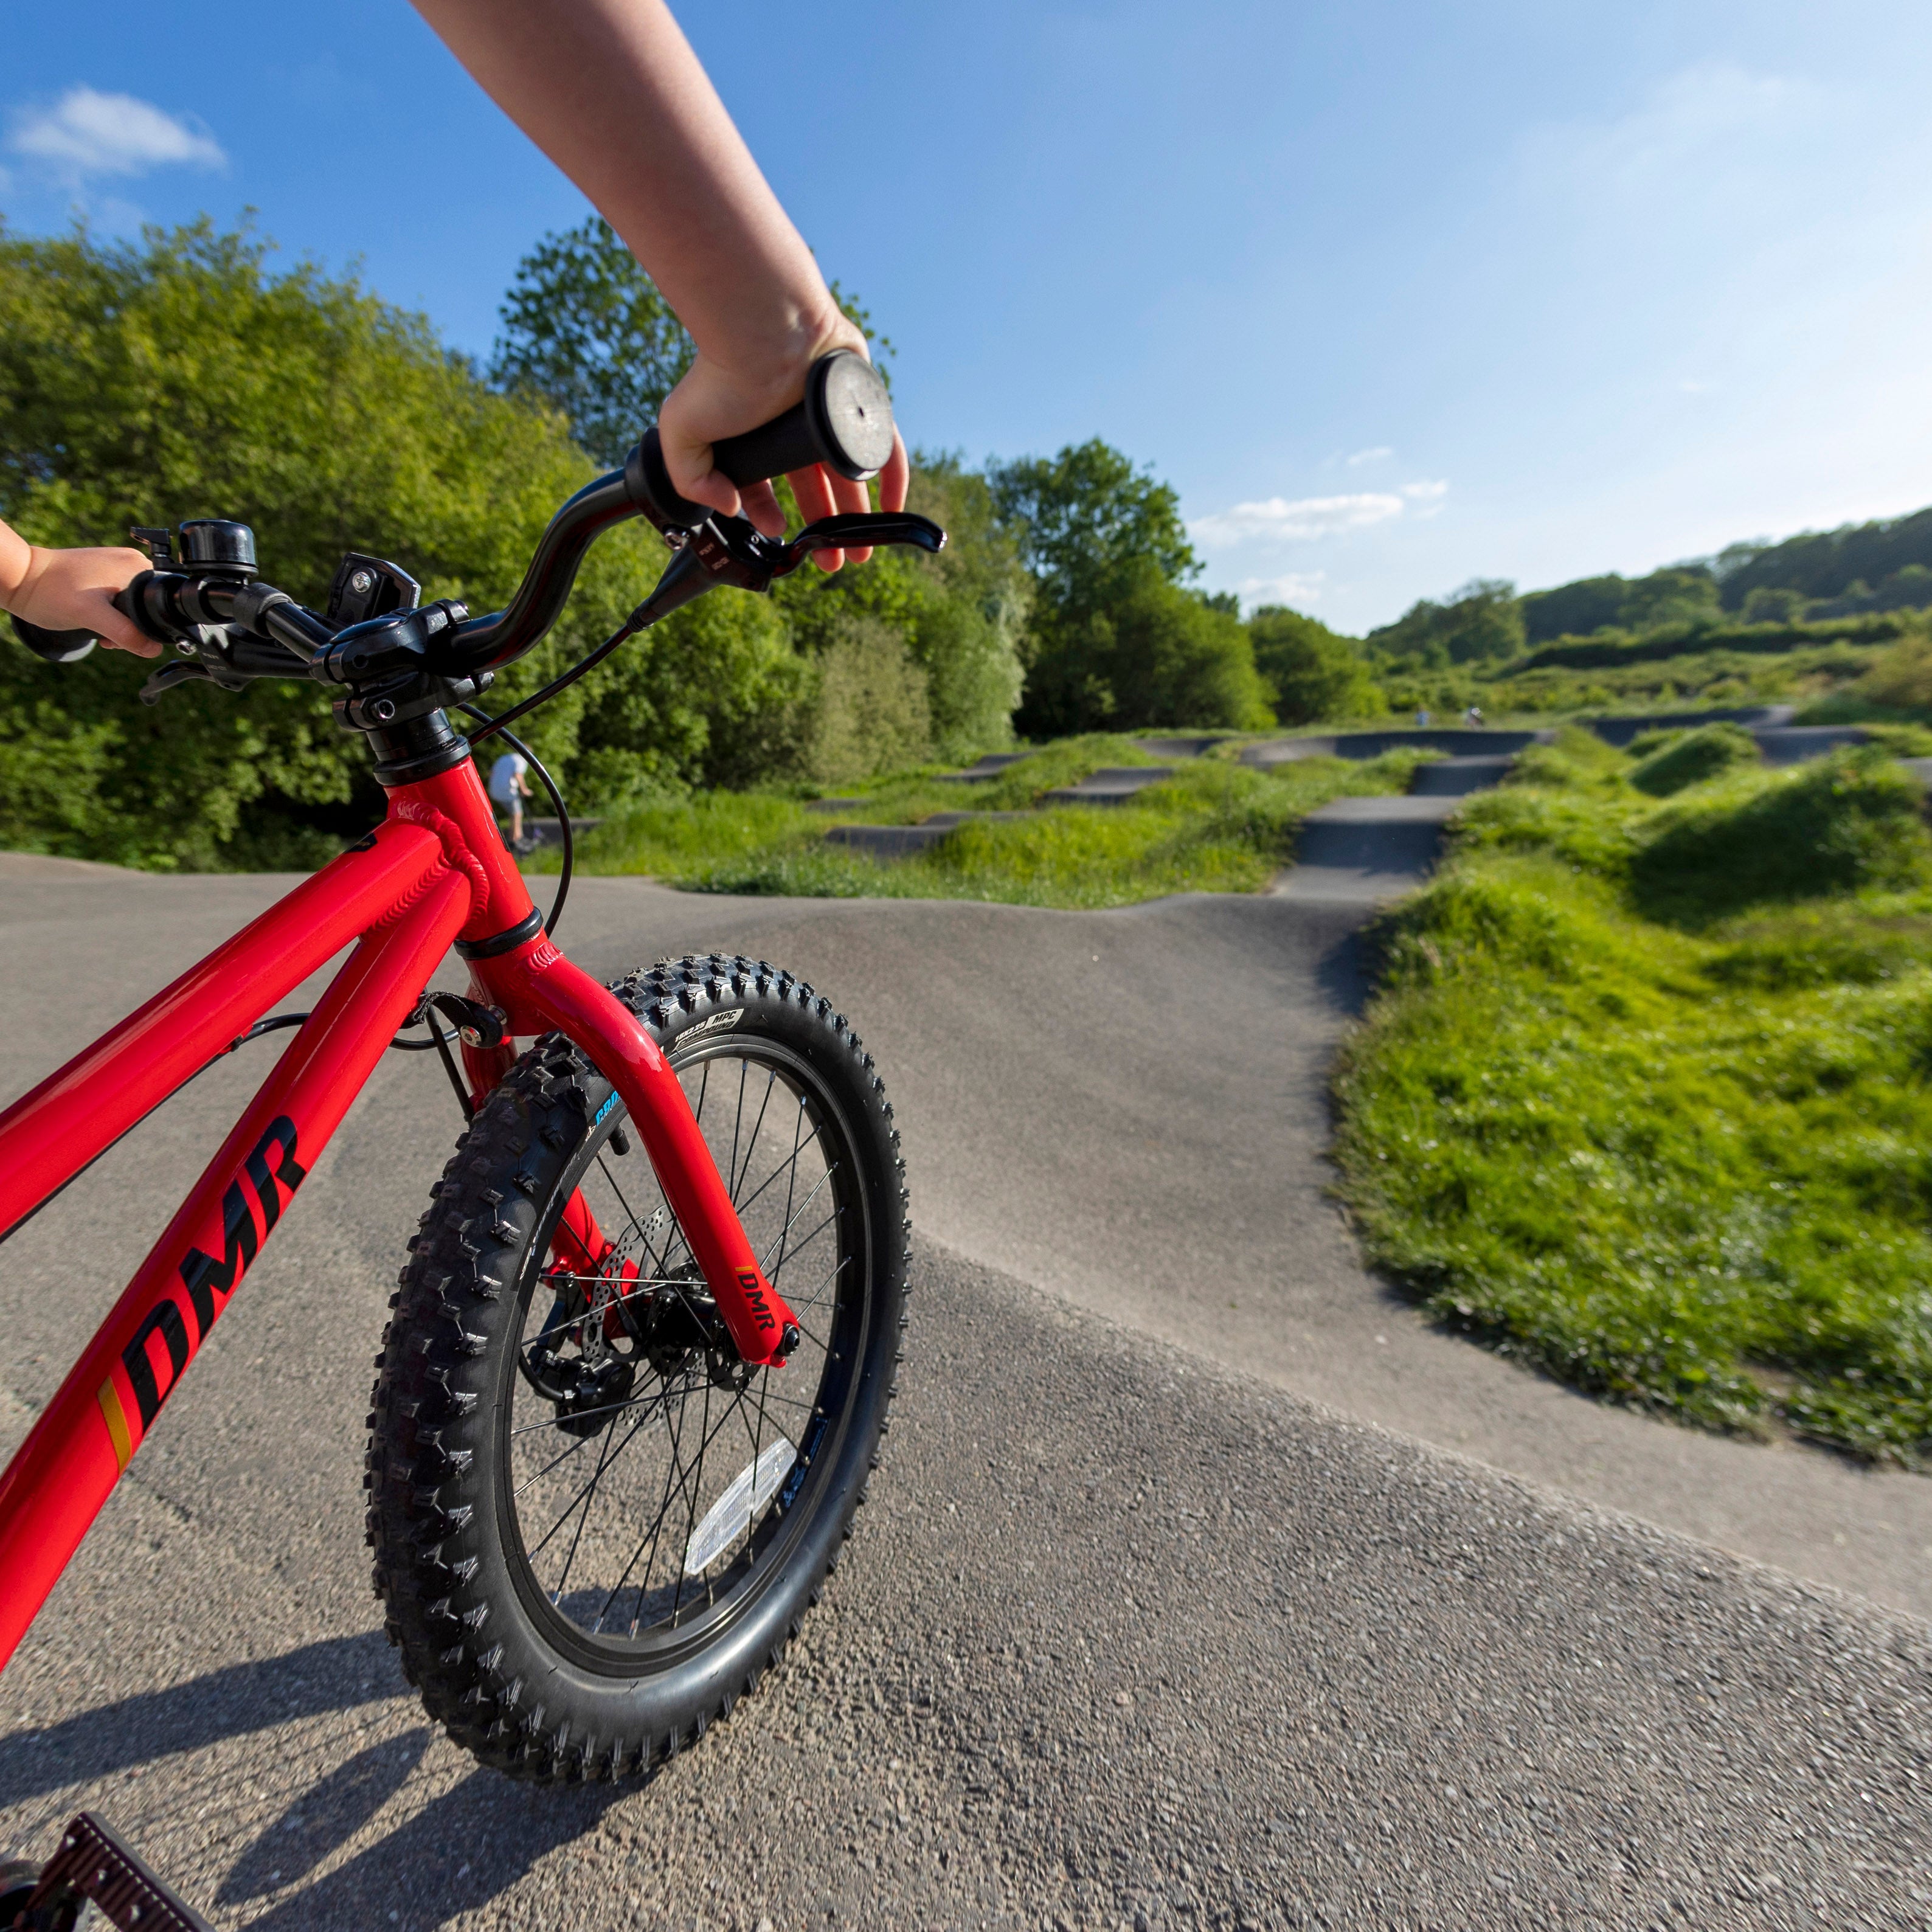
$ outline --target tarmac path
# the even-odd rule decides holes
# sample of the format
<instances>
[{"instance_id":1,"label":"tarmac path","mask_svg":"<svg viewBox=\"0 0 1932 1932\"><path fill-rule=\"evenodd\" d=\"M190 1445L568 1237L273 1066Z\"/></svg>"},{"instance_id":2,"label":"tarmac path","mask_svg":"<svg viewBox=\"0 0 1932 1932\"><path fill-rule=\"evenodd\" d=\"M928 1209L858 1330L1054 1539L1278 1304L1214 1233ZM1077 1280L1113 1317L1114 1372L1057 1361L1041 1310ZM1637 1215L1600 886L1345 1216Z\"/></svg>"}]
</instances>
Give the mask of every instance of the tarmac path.
<instances>
[{"instance_id":1,"label":"tarmac path","mask_svg":"<svg viewBox=\"0 0 1932 1932\"><path fill-rule=\"evenodd\" d=\"M574 957L598 974L714 943L784 961L834 996L877 1054L907 1137L920 1292L890 1456L843 1568L786 1670L703 1744L642 1788L544 1793L508 1785L432 1735L380 1636L360 1532L362 1415L388 1286L456 1125L430 1056L392 1056L344 1125L0 1685L0 1842L40 1852L73 1809L98 1806L220 1924L892 1925L1932 1924L1931 1484L1862 1472L1811 1451L1723 1442L1597 1406L1430 1328L1365 1274L1325 1189L1326 1061L1361 991L1352 938L1360 904L1196 897L1108 915L943 904L703 899L628 880L584 880L563 931ZM18 1093L276 896L275 880L152 878L1 858L0 968L17 1022L0 1040L0 1094ZM262 1071L272 1041L221 1063L8 1244L0 1300L13 1344L0 1370L0 1454L10 1450Z\"/></svg>"}]
</instances>

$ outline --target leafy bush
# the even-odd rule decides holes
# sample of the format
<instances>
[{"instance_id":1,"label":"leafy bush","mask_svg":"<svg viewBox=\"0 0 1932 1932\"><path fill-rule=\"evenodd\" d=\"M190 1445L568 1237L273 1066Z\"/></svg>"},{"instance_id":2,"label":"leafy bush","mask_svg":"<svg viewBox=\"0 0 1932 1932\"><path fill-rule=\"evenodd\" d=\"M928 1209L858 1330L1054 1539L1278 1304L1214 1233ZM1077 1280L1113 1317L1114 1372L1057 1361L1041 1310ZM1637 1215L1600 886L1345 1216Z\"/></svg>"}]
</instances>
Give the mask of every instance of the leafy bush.
<instances>
[{"instance_id":1,"label":"leafy bush","mask_svg":"<svg viewBox=\"0 0 1932 1932\"><path fill-rule=\"evenodd\" d=\"M1847 694L1865 704L1894 711L1932 716L1932 636L1922 632L1908 636L1881 656Z\"/></svg>"},{"instance_id":2,"label":"leafy bush","mask_svg":"<svg viewBox=\"0 0 1932 1932\"><path fill-rule=\"evenodd\" d=\"M1923 788L1876 747L1844 749L1731 796L1718 796L1666 812L1634 855L1629 874L1635 904L1648 916L1694 928L1709 925L1750 905L1864 890L1903 890L1932 883L1932 839L1923 823Z\"/></svg>"},{"instance_id":3,"label":"leafy bush","mask_svg":"<svg viewBox=\"0 0 1932 1932\"><path fill-rule=\"evenodd\" d=\"M819 686L806 754L806 770L818 782L838 784L924 761L931 755L932 731L926 681L900 633L875 618L860 616L850 620L818 662Z\"/></svg>"}]
</instances>

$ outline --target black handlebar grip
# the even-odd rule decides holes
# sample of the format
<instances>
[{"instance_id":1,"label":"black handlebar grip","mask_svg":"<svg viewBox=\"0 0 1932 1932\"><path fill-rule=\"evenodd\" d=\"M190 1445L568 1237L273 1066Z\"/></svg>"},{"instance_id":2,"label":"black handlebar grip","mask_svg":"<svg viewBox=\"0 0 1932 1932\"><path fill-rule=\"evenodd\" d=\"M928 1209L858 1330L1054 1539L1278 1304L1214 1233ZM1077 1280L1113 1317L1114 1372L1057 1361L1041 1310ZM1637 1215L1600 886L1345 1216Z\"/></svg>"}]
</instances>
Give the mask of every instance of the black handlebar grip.
<instances>
[{"instance_id":1,"label":"black handlebar grip","mask_svg":"<svg viewBox=\"0 0 1932 1932\"><path fill-rule=\"evenodd\" d=\"M24 646L46 662L56 664L75 662L87 656L100 640L97 634L85 628L55 631L31 624L16 616L10 620L17 638ZM169 634L158 632L143 621L138 593L154 573L146 571L112 596L112 604L146 635L159 642L167 642Z\"/></svg>"},{"instance_id":2,"label":"black handlebar grip","mask_svg":"<svg viewBox=\"0 0 1932 1932\"><path fill-rule=\"evenodd\" d=\"M56 631L35 626L15 615L10 620L18 641L44 661L55 664L74 662L89 654L98 640L95 633L84 628Z\"/></svg>"},{"instance_id":3,"label":"black handlebar grip","mask_svg":"<svg viewBox=\"0 0 1932 1932\"><path fill-rule=\"evenodd\" d=\"M740 488L821 463L851 480L866 480L877 475L892 454L894 425L889 394L877 370L856 352L842 350L822 358L808 371L803 400L765 425L716 442L712 455L717 469Z\"/></svg>"},{"instance_id":4,"label":"black handlebar grip","mask_svg":"<svg viewBox=\"0 0 1932 1932\"><path fill-rule=\"evenodd\" d=\"M866 480L877 474L892 454L894 429L889 396L882 380L864 357L842 350L820 358L808 373L804 400L771 422L714 445L714 464L740 488L822 463L851 480ZM633 450L626 466L626 485L632 500L662 527L693 529L712 512L686 499L671 484L656 428L652 428Z\"/></svg>"}]
</instances>

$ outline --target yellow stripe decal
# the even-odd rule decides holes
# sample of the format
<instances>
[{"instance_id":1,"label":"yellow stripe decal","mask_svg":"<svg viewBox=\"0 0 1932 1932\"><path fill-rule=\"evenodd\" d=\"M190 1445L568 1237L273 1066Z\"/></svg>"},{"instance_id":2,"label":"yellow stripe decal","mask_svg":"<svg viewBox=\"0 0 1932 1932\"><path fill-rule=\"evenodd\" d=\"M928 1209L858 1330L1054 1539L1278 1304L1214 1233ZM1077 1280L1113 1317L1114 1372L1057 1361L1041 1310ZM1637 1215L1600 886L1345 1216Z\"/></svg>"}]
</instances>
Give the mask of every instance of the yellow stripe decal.
<instances>
[{"instance_id":1,"label":"yellow stripe decal","mask_svg":"<svg viewBox=\"0 0 1932 1932\"><path fill-rule=\"evenodd\" d=\"M133 1446L124 1411L112 1378L102 1383L96 1395L116 1453L118 1470L124 1472L132 1458Z\"/></svg>"}]
</instances>

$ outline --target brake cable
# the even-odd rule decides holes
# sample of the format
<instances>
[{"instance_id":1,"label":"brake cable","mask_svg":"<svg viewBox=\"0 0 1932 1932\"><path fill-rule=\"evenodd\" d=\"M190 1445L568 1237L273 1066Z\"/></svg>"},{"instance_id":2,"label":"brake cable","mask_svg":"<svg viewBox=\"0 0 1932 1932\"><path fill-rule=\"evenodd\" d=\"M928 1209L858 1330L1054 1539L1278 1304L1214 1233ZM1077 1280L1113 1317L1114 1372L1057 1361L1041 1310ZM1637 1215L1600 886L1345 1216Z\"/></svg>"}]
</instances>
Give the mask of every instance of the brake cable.
<instances>
[{"instance_id":1,"label":"brake cable","mask_svg":"<svg viewBox=\"0 0 1932 1932\"><path fill-rule=\"evenodd\" d=\"M559 885L544 927L546 936L553 936L574 874L574 832L562 790L532 748L516 735L503 728L505 719L526 710L549 693L542 692L502 718L492 718L477 706L464 702L454 706L470 717L484 721L485 728L470 735L467 740L471 747L494 735L500 735L511 748L521 756L536 772L557 812L562 848ZM590 666L588 658L578 666L577 674ZM568 680L557 680L559 687Z\"/></svg>"}]
</instances>

